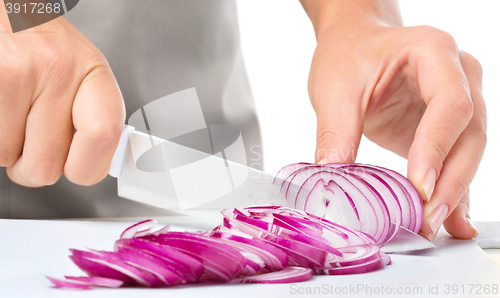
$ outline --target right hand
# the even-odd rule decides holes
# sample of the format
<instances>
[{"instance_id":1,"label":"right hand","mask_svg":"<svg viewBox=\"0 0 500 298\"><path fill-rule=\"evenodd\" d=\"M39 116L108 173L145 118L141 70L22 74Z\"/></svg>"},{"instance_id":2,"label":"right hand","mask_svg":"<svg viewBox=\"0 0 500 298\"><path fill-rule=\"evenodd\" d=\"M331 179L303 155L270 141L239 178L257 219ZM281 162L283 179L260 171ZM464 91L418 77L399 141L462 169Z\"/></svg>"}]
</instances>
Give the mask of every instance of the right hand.
<instances>
[{"instance_id":1,"label":"right hand","mask_svg":"<svg viewBox=\"0 0 500 298\"><path fill-rule=\"evenodd\" d=\"M5 7L1 2L0 7L0 86L0 166L6 167L9 178L16 183L30 187L38 187L54 184L63 173L71 182L82 185L91 185L97 183L106 176L123 128L125 113L123 101L118 85L106 60L99 50L76 29L62 17L31 29L12 34Z\"/></svg>"}]
</instances>

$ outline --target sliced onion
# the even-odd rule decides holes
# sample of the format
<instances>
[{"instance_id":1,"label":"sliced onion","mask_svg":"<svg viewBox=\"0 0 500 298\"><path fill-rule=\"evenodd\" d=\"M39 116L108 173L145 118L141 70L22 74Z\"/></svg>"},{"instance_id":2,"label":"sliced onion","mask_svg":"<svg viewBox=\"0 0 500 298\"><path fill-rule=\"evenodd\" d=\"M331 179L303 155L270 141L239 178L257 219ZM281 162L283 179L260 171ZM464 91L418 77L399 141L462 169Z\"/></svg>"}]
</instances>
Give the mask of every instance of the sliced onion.
<instances>
[{"instance_id":1,"label":"sliced onion","mask_svg":"<svg viewBox=\"0 0 500 298\"><path fill-rule=\"evenodd\" d=\"M257 274L263 267L263 263L256 262L251 259L253 258L250 254L246 253L242 253L243 256L247 258L245 267L240 271L239 276L251 276Z\"/></svg>"},{"instance_id":2,"label":"sliced onion","mask_svg":"<svg viewBox=\"0 0 500 298\"><path fill-rule=\"evenodd\" d=\"M117 288L123 285L123 281L108 278L98 277L92 277L84 276L76 277L70 276L66 276L64 277L68 280L77 281L85 283L88 283L94 286L106 287L113 288Z\"/></svg>"},{"instance_id":3,"label":"sliced onion","mask_svg":"<svg viewBox=\"0 0 500 298\"><path fill-rule=\"evenodd\" d=\"M228 219L231 224L240 230L261 239L274 246L286 252L292 264L312 268L323 265L327 252L310 245L297 241L278 236L272 232L272 230L276 231L279 229L273 229L271 223L266 229L262 229L262 224L252 225L252 223L256 223L260 220L244 216L236 214L234 219Z\"/></svg>"},{"instance_id":4,"label":"sliced onion","mask_svg":"<svg viewBox=\"0 0 500 298\"><path fill-rule=\"evenodd\" d=\"M344 259L340 261L330 263L328 267L332 266L333 267L344 267L349 266L358 265L376 260L381 260L380 248L376 245L364 244L366 245L361 245L344 247L338 249L344 254Z\"/></svg>"},{"instance_id":5,"label":"sliced onion","mask_svg":"<svg viewBox=\"0 0 500 298\"><path fill-rule=\"evenodd\" d=\"M285 253L280 249L263 241L259 241L259 239L251 239L231 234L227 232L219 231L215 231L210 235L213 237L224 239L231 243L239 249L243 256L245 256L244 252L248 252L252 253L260 258L264 263L265 269L266 267L268 272L283 270L288 262L289 259L286 253Z\"/></svg>"},{"instance_id":6,"label":"sliced onion","mask_svg":"<svg viewBox=\"0 0 500 298\"><path fill-rule=\"evenodd\" d=\"M96 252L88 252L76 250L72 250L72 254L70 257L74 263L90 276L96 276L120 280L126 283L133 283L144 286L149 287L159 286L163 284L160 279L148 272L143 271L140 269L128 264L119 258L111 256L107 254L103 254Z\"/></svg>"},{"instance_id":7,"label":"sliced onion","mask_svg":"<svg viewBox=\"0 0 500 298\"><path fill-rule=\"evenodd\" d=\"M120 236L120 239L124 239L137 237L137 236L146 234L153 228L157 225L157 224L156 220L152 219L142 221L131 226L124 230ZM138 231L142 228L147 227L147 226L151 226L150 227L144 230Z\"/></svg>"},{"instance_id":8,"label":"sliced onion","mask_svg":"<svg viewBox=\"0 0 500 298\"><path fill-rule=\"evenodd\" d=\"M317 165L301 163L286 166L279 172L274 181L289 204L300 209L278 206L259 206L249 207L244 210L226 209L221 212L224 217L222 224L210 231L188 232L171 232L168 226L157 229L155 220L143 221L126 228L115 243L114 251L85 251L73 249L70 257L89 277L68 277L64 280L47 277L55 286L77 289L88 289L96 286L107 287L119 287L123 285L151 287L167 287L189 282L212 280L222 282L255 283L274 283L297 282L309 280L312 274L342 275L372 272L391 264L391 258L379 249L394 237L399 229L393 228L400 226L418 232L422 222L423 206L418 194L409 181L395 172L375 166L351 164L337 164Z\"/></svg>"},{"instance_id":9,"label":"sliced onion","mask_svg":"<svg viewBox=\"0 0 500 298\"><path fill-rule=\"evenodd\" d=\"M380 252L381 257L385 267L386 266L391 265L392 261L389 255L383 252Z\"/></svg>"},{"instance_id":10,"label":"sliced onion","mask_svg":"<svg viewBox=\"0 0 500 298\"><path fill-rule=\"evenodd\" d=\"M83 290L90 289L93 285L92 283L86 282L82 282L74 280L64 280L46 276L47 279L52 282L53 286L57 288L69 288Z\"/></svg>"},{"instance_id":11,"label":"sliced onion","mask_svg":"<svg viewBox=\"0 0 500 298\"><path fill-rule=\"evenodd\" d=\"M172 269L175 271L188 281L194 282L198 280L202 274L204 270L203 264L194 258L167 246L162 246L155 242L149 241L142 239L120 239L115 244L115 250L118 250L120 246L137 249L145 253L161 258L163 265Z\"/></svg>"},{"instance_id":12,"label":"sliced onion","mask_svg":"<svg viewBox=\"0 0 500 298\"><path fill-rule=\"evenodd\" d=\"M308 268L289 266L283 270L275 272L235 279L234 282L241 283L258 283L265 284L288 283L301 282L310 280L312 276L312 270Z\"/></svg>"},{"instance_id":13,"label":"sliced onion","mask_svg":"<svg viewBox=\"0 0 500 298\"><path fill-rule=\"evenodd\" d=\"M275 208L275 206L261 206L257 209L263 212L267 207L267 212L274 213L283 214L298 218L299 219L311 221L316 223L322 226L322 236L333 244L334 247L341 247L353 245L370 244L375 243L375 239L369 235L360 231L343 227L328 220L299 210L283 207ZM254 207L246 208L251 212L256 208Z\"/></svg>"},{"instance_id":14,"label":"sliced onion","mask_svg":"<svg viewBox=\"0 0 500 298\"><path fill-rule=\"evenodd\" d=\"M113 288L117 288L123 285L123 281L108 278L98 277L80 276L82 277L65 276L66 280L58 279L47 276L45 277L50 280L56 288L62 287L76 289L84 290L89 289L94 286L103 287Z\"/></svg>"},{"instance_id":15,"label":"sliced onion","mask_svg":"<svg viewBox=\"0 0 500 298\"><path fill-rule=\"evenodd\" d=\"M209 279L228 282L240 273L246 265L246 259L236 250L231 247L220 242L212 238L184 232L172 232L162 235L155 239L160 245L165 245L184 253L200 261L205 267L205 273Z\"/></svg>"},{"instance_id":16,"label":"sliced onion","mask_svg":"<svg viewBox=\"0 0 500 298\"><path fill-rule=\"evenodd\" d=\"M336 267L329 269L318 269L314 272L319 275L338 275L357 274L366 273L378 270L384 267L383 261L380 259L376 259L369 262L356 265L341 267Z\"/></svg>"},{"instance_id":17,"label":"sliced onion","mask_svg":"<svg viewBox=\"0 0 500 298\"><path fill-rule=\"evenodd\" d=\"M165 265L164 261L158 257L133 249L122 247L121 246L117 252L110 252L108 253L116 256L128 264L133 266L146 272L149 272L163 282L164 285L169 286L176 285L181 283L185 283L187 280L182 278L180 274L175 271L170 267Z\"/></svg>"}]
</instances>

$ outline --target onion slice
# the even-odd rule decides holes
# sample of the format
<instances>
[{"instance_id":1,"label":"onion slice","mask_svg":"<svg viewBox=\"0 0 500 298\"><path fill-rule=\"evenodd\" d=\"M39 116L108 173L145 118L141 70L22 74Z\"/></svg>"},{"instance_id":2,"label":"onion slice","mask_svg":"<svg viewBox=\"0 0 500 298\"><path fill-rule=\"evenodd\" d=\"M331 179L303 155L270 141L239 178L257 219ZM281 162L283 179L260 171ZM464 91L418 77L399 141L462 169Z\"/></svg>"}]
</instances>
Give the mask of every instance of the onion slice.
<instances>
[{"instance_id":1,"label":"onion slice","mask_svg":"<svg viewBox=\"0 0 500 298\"><path fill-rule=\"evenodd\" d=\"M76 289L89 289L93 286L113 288L117 288L123 285L123 281L114 279L100 277L96 277L82 276L81 277L65 276L66 280L58 279L47 276L45 277L52 282L56 288L62 287Z\"/></svg>"},{"instance_id":2,"label":"onion slice","mask_svg":"<svg viewBox=\"0 0 500 298\"><path fill-rule=\"evenodd\" d=\"M239 283L256 283L267 284L288 283L301 282L310 280L312 276L312 270L308 268L298 267L293 266L289 266L284 269L280 271L258 275L251 276L242 278L236 279L232 282Z\"/></svg>"}]
</instances>

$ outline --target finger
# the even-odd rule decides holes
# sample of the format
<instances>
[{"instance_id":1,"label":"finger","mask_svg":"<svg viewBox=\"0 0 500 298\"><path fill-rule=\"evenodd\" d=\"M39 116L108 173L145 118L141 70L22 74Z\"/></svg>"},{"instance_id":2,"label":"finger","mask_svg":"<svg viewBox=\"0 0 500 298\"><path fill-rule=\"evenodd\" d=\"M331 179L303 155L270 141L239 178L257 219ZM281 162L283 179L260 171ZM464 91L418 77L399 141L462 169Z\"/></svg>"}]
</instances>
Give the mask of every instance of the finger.
<instances>
[{"instance_id":1,"label":"finger","mask_svg":"<svg viewBox=\"0 0 500 298\"><path fill-rule=\"evenodd\" d=\"M473 114L473 105L470 94L470 88L466 77L458 59L458 53L455 47L447 47L434 51L421 51L409 60L416 66L418 86L421 96L427 106L426 110L417 128L408 156L408 177L419 192L423 200L429 200L433 194L436 181L440 175L444 161L458 138L466 128Z\"/></svg>"},{"instance_id":2,"label":"finger","mask_svg":"<svg viewBox=\"0 0 500 298\"><path fill-rule=\"evenodd\" d=\"M468 188L476 172L481 159L484 148L481 137L471 129L467 128L457 142L446 159L436 186L432 199L424 203L424 218L420 233L433 241L441 225L458 206L461 198L465 196ZM455 223L457 227L450 229L455 232L461 230L457 235L462 238L464 234L471 233L463 211L459 209L449 223L448 228ZM455 217L462 215L461 220Z\"/></svg>"},{"instance_id":3,"label":"finger","mask_svg":"<svg viewBox=\"0 0 500 298\"><path fill-rule=\"evenodd\" d=\"M64 170L66 177L74 183L84 185L92 185L103 179L108 173L112 158L120 137L123 127L125 114L122 96L112 73L107 64L101 64L90 72L81 83L74 101L73 110L73 122L76 132L74 136Z\"/></svg>"},{"instance_id":4,"label":"finger","mask_svg":"<svg viewBox=\"0 0 500 298\"><path fill-rule=\"evenodd\" d=\"M361 101L363 94L354 88L359 84L356 80L343 79L343 81L335 80L334 87L328 88L322 88L320 92L315 92L313 100L317 117L317 142L315 159L317 163L354 163L361 138L363 130L363 125L364 119L362 114Z\"/></svg>"},{"instance_id":5,"label":"finger","mask_svg":"<svg viewBox=\"0 0 500 298\"><path fill-rule=\"evenodd\" d=\"M13 166L20 156L23 148L26 125L26 119L30 109L32 93L29 91L34 84L32 77L21 71L20 75L13 75L18 72L23 68L19 63L13 62L12 59L0 59L0 69L4 70L0 78L0 162L0 166L5 167L9 167Z\"/></svg>"},{"instance_id":6,"label":"finger","mask_svg":"<svg viewBox=\"0 0 500 298\"><path fill-rule=\"evenodd\" d=\"M73 130L71 120L71 112L72 98L73 94L59 91L66 89L58 88L48 89L43 91L33 104L26 121L25 141L21 157L16 162L13 166L7 169L7 174L11 180L21 185L29 187L37 187L54 184L58 180L62 173L70 145Z\"/></svg>"},{"instance_id":7,"label":"finger","mask_svg":"<svg viewBox=\"0 0 500 298\"><path fill-rule=\"evenodd\" d=\"M486 110L481 91L481 69L477 60L473 59L465 53L461 53L461 63L471 87L471 92L475 108L474 114L470 122L453 147L446 159L431 200L425 203L424 212L424 220L421 232L429 237L433 239L443 221L449 216L449 221L446 226L452 235L461 238L468 237L475 234L474 228L470 226L470 220L468 220L468 207L462 205L468 201L459 200L468 195L467 190L476 172L482 157L486 144ZM453 213L453 218L449 215Z\"/></svg>"},{"instance_id":8,"label":"finger","mask_svg":"<svg viewBox=\"0 0 500 298\"><path fill-rule=\"evenodd\" d=\"M445 221L444 226L449 233L456 238L463 239L469 239L478 237L478 232L473 224L470 219L469 212L469 190L467 190L465 194L459 202L457 206L450 215Z\"/></svg>"}]
</instances>

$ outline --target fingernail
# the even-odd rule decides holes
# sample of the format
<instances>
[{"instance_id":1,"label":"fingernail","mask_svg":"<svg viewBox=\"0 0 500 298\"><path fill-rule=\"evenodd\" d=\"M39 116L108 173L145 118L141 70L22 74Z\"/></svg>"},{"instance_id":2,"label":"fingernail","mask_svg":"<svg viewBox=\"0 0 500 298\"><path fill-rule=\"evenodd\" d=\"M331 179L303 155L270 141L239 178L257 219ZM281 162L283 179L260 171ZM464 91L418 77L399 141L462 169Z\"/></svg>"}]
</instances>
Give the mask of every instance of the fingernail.
<instances>
[{"instance_id":1,"label":"fingernail","mask_svg":"<svg viewBox=\"0 0 500 298\"><path fill-rule=\"evenodd\" d=\"M422 187L423 188L428 201L429 201L433 193L435 186L437 174L435 169L434 168L430 168L425 175Z\"/></svg>"},{"instance_id":2,"label":"fingernail","mask_svg":"<svg viewBox=\"0 0 500 298\"><path fill-rule=\"evenodd\" d=\"M435 242L435 237L437 237L433 234L429 234L421 232L419 234L424 237L428 239L429 241L433 243Z\"/></svg>"},{"instance_id":3,"label":"fingernail","mask_svg":"<svg viewBox=\"0 0 500 298\"><path fill-rule=\"evenodd\" d=\"M329 163L328 162L327 158L324 158L320 160L317 164L322 165Z\"/></svg>"},{"instance_id":4,"label":"fingernail","mask_svg":"<svg viewBox=\"0 0 500 298\"><path fill-rule=\"evenodd\" d=\"M444 221L448 212L449 208L450 207L446 204L441 204L434 210L429 218L429 225L435 237L440 227Z\"/></svg>"},{"instance_id":5,"label":"fingernail","mask_svg":"<svg viewBox=\"0 0 500 298\"><path fill-rule=\"evenodd\" d=\"M477 238L478 236L478 232L476 228L470 219L466 217L465 219L468 224L469 228L475 230L475 236L474 234L473 238Z\"/></svg>"}]
</instances>

